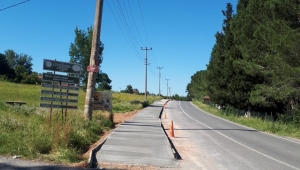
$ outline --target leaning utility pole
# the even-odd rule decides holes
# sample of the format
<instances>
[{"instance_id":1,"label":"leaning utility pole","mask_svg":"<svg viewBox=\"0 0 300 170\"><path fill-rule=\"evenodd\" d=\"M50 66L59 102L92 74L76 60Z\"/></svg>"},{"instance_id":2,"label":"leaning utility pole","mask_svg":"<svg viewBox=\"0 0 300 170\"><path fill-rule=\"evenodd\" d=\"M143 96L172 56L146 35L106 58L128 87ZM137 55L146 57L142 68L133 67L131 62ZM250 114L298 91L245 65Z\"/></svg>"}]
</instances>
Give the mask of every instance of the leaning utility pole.
<instances>
[{"instance_id":1,"label":"leaning utility pole","mask_svg":"<svg viewBox=\"0 0 300 170\"><path fill-rule=\"evenodd\" d=\"M99 51L99 44L100 40L101 24L102 17L103 1L105 0L97 0L96 5L96 9L94 23L93 35L92 40L92 44L90 60L90 66L95 66L98 59ZM86 120L92 120L93 103L95 87L96 82L96 78L97 72L89 72L88 75L88 79L87 86L85 103L84 112L84 116Z\"/></svg>"},{"instance_id":2,"label":"leaning utility pole","mask_svg":"<svg viewBox=\"0 0 300 170\"><path fill-rule=\"evenodd\" d=\"M160 84L160 79L161 75L160 70L164 68L162 67L157 67L158 70L159 68L159 97L161 95Z\"/></svg>"},{"instance_id":3,"label":"leaning utility pole","mask_svg":"<svg viewBox=\"0 0 300 170\"><path fill-rule=\"evenodd\" d=\"M146 66L145 69L145 99L144 99L146 102L147 98L147 66L151 63L148 63L147 52L149 50L152 50L152 47L149 49L147 47L144 49L141 47L141 51L142 50L146 50L145 65Z\"/></svg>"},{"instance_id":4,"label":"leaning utility pole","mask_svg":"<svg viewBox=\"0 0 300 170\"><path fill-rule=\"evenodd\" d=\"M169 88L168 85L168 81L171 79L165 79L167 82L167 99L168 97L168 92Z\"/></svg>"}]
</instances>

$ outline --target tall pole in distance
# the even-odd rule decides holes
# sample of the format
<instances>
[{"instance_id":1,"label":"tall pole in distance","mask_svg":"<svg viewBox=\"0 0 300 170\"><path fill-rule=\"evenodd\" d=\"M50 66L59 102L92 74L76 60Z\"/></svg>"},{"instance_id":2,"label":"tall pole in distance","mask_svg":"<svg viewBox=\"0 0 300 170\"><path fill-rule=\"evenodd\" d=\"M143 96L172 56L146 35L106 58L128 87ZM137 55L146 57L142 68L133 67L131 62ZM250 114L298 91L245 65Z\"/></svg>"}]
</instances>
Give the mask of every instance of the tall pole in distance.
<instances>
[{"instance_id":1,"label":"tall pole in distance","mask_svg":"<svg viewBox=\"0 0 300 170\"><path fill-rule=\"evenodd\" d=\"M168 85L168 81L171 79L165 79L167 82L167 99L168 97L168 92L169 88Z\"/></svg>"},{"instance_id":2,"label":"tall pole in distance","mask_svg":"<svg viewBox=\"0 0 300 170\"><path fill-rule=\"evenodd\" d=\"M161 75L160 70L164 68L162 67L157 67L158 70L159 68L159 97L161 95L160 84L160 79Z\"/></svg>"},{"instance_id":3,"label":"tall pole in distance","mask_svg":"<svg viewBox=\"0 0 300 170\"><path fill-rule=\"evenodd\" d=\"M170 98L170 100L172 95L171 94L171 87L169 87L169 92Z\"/></svg>"},{"instance_id":4,"label":"tall pole in distance","mask_svg":"<svg viewBox=\"0 0 300 170\"><path fill-rule=\"evenodd\" d=\"M152 50L152 47L149 49L147 47L143 49L141 46L141 50L145 50L146 51L145 64L145 99L144 99L146 102L147 98L147 66L151 63L148 63L147 52L149 50Z\"/></svg>"},{"instance_id":5,"label":"tall pole in distance","mask_svg":"<svg viewBox=\"0 0 300 170\"><path fill-rule=\"evenodd\" d=\"M96 9L94 23L93 35L92 40L92 44L90 60L90 66L95 66L95 61L97 61L98 60L99 48L100 37L101 27L103 3L104 0L97 0L96 5ZM89 72L88 75L88 79L87 86L85 103L84 112L84 116L86 120L92 120L93 102L95 87L96 82L96 78L97 72Z\"/></svg>"}]
</instances>

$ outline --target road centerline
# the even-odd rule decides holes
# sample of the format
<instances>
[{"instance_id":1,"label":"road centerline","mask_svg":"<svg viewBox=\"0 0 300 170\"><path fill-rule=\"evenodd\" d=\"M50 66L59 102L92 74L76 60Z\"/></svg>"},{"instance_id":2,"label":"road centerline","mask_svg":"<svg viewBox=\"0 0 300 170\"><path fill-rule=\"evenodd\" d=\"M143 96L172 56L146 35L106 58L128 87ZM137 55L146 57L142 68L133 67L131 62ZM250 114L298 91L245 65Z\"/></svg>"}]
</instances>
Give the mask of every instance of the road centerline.
<instances>
[{"instance_id":1,"label":"road centerline","mask_svg":"<svg viewBox=\"0 0 300 170\"><path fill-rule=\"evenodd\" d=\"M238 144L254 152L261 155L274 161L289 167L293 169L299 170L299 168L293 166L281 161L277 159L260 152L254 149L239 142L231 138L216 130L205 124L204 123L197 120L186 113L183 109L180 104L180 100L179 102L179 106L182 111L186 116L200 124L212 130L213 131L214 131L220 135L236 143L237 144Z\"/></svg>"}]
</instances>

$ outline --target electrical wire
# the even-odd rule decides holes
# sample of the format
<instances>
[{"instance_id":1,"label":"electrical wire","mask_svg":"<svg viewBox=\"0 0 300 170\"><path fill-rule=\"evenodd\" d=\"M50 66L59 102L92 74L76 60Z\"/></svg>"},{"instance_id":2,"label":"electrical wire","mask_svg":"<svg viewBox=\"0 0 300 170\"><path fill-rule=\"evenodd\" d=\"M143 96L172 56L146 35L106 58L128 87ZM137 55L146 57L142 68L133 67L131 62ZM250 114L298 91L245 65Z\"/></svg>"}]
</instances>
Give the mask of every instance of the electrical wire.
<instances>
[{"instance_id":1,"label":"electrical wire","mask_svg":"<svg viewBox=\"0 0 300 170\"><path fill-rule=\"evenodd\" d=\"M106 1L121 31L127 42L132 49L136 54L141 61L145 62L142 56L144 56L143 55L140 50L140 45L139 40L144 47L144 43L139 32L134 15L133 16L133 11L131 7L130 2L131 1L127 0L127 6L124 1L126 0L119 1L121 0L109 0L111 1ZM151 50L151 54L149 58L148 56L148 61L152 61L153 65L148 66L148 68L152 75L156 77L157 76L154 70L152 69L159 65L155 57L153 52ZM145 25L140 1L138 0L138 6L141 17L143 28L147 42L150 45L147 34Z\"/></svg>"},{"instance_id":2,"label":"electrical wire","mask_svg":"<svg viewBox=\"0 0 300 170\"><path fill-rule=\"evenodd\" d=\"M124 10L125 8L125 13L128 19L128 24L129 22L128 26L129 24L129 29L132 37L133 37L134 40L137 45L137 46L141 46L138 42L136 36L135 37L135 32L133 30L132 24L130 19L126 5L124 1L123 0ZM126 20L126 17L125 18Z\"/></svg>"},{"instance_id":3,"label":"electrical wire","mask_svg":"<svg viewBox=\"0 0 300 170\"><path fill-rule=\"evenodd\" d=\"M142 13L142 9L140 3L140 1L138 0L139 7L140 13L142 20L144 32L146 36L146 39L149 45L151 46L151 44L150 44L146 30L145 23L144 22L144 18ZM154 55L152 55L154 59L154 61L157 65L158 67L159 65L157 61L153 51L151 49L151 53Z\"/></svg>"},{"instance_id":4,"label":"electrical wire","mask_svg":"<svg viewBox=\"0 0 300 170\"><path fill-rule=\"evenodd\" d=\"M143 46L145 46L143 40L142 40L138 30L137 27L134 17L132 11L131 7L130 2L131 1L127 0L131 15L131 17L132 17L135 28L140 40L141 41Z\"/></svg>"},{"instance_id":5,"label":"electrical wire","mask_svg":"<svg viewBox=\"0 0 300 170\"><path fill-rule=\"evenodd\" d=\"M140 1L138 0L139 7L142 20L144 30L148 44L150 45L147 34L145 27L144 21L141 8Z\"/></svg>"},{"instance_id":6,"label":"electrical wire","mask_svg":"<svg viewBox=\"0 0 300 170\"><path fill-rule=\"evenodd\" d=\"M1 9L0 10L1 11L2 11L16 6L27 2L31 0L27 0L22 2L6 7Z\"/></svg>"},{"instance_id":7,"label":"electrical wire","mask_svg":"<svg viewBox=\"0 0 300 170\"><path fill-rule=\"evenodd\" d=\"M117 18L112 9L111 4L110 6L109 1L106 1L115 19L121 31L127 42L132 49L136 54L139 59L140 60L143 62L144 62L143 59L141 59L139 53L136 49L136 48L133 47L133 46L128 39L128 36L127 38L126 34L122 28Z\"/></svg>"}]
</instances>

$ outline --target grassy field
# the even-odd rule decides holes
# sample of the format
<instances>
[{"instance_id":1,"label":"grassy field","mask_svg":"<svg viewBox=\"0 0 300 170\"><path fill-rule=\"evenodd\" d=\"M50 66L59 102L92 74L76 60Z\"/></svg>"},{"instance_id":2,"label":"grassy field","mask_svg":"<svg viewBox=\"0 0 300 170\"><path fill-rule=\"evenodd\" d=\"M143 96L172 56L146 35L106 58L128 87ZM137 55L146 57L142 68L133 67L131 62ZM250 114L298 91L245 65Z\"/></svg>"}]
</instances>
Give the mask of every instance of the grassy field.
<instances>
[{"instance_id":1,"label":"grassy field","mask_svg":"<svg viewBox=\"0 0 300 170\"><path fill-rule=\"evenodd\" d=\"M250 117L252 118L241 116L236 116L232 114L225 114L220 110L216 108L209 105L202 103L204 102L194 100L193 103L200 108L205 111L215 115L226 119L246 126L251 127L258 130L283 136L291 137L300 139L300 128L294 125L290 124L285 124L278 122L274 122L269 120L265 120L260 118L256 118Z\"/></svg>"},{"instance_id":2,"label":"grassy field","mask_svg":"<svg viewBox=\"0 0 300 170\"><path fill-rule=\"evenodd\" d=\"M39 85L34 85L18 84L0 81L0 102L13 101L19 101L26 102L27 107L28 106L33 106L38 107L40 102L40 96L41 86ZM144 101L144 96L142 95L136 95L124 93L112 93L113 101L113 112L119 113L142 109L144 103L144 106L148 106L147 105L152 103L156 100L160 100L160 97L151 95L147 96L147 101ZM79 110L83 110L84 106L86 93L81 90L80 89L78 100L78 106Z\"/></svg>"},{"instance_id":3,"label":"grassy field","mask_svg":"<svg viewBox=\"0 0 300 170\"><path fill-rule=\"evenodd\" d=\"M97 141L103 133L113 127L113 123L105 116L102 111L93 111L93 121L85 121L83 115L83 111L85 99L85 93L82 91L79 92L78 110L68 110L65 118L60 109L53 109L50 123L50 108L39 108L41 85L28 85L5 82L0 81L0 155L19 155L24 158L28 158L52 160L57 162L68 163L74 162L85 159L79 156L87 150L89 145ZM143 101L144 96L121 93L113 93L113 113L122 113L140 109L152 103L160 98L156 96L148 96L148 101ZM4 103L7 101L19 101L26 102L26 105L20 106L11 106Z\"/></svg>"}]
</instances>

